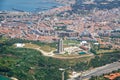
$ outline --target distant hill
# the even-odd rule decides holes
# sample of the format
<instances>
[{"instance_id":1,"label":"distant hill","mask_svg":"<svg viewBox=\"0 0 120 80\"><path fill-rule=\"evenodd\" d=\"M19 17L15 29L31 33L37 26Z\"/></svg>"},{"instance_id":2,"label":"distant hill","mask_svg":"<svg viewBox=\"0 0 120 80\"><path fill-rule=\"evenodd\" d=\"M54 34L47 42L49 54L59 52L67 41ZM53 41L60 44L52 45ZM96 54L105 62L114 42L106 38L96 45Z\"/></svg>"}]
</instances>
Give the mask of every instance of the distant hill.
<instances>
[{"instance_id":1,"label":"distant hill","mask_svg":"<svg viewBox=\"0 0 120 80\"><path fill-rule=\"evenodd\" d=\"M76 2L73 6L72 4L73 12L78 13L81 11L85 11L83 10L89 11L95 9L101 9L99 10L108 9L116 8L120 7L120 0L76 0Z\"/></svg>"}]
</instances>

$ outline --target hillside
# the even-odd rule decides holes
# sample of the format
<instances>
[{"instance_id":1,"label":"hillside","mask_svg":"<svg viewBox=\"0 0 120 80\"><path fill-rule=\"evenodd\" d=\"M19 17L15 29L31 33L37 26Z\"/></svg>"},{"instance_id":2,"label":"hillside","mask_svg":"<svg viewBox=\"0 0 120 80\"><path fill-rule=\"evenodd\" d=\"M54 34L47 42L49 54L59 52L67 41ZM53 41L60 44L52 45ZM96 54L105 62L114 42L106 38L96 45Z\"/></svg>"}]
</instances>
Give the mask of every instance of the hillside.
<instances>
[{"instance_id":1,"label":"hillside","mask_svg":"<svg viewBox=\"0 0 120 80\"><path fill-rule=\"evenodd\" d=\"M95 58L90 59L90 57L82 58L78 59L64 60L48 57L43 56L39 51L33 49L25 48L18 48L12 45L16 43L16 42L33 43L39 45L47 45L44 43L39 42L35 41L32 41L16 39L2 39L0 38L1 43L0 44L0 75L6 76L9 77L14 77L18 79L19 80L61 80L61 75L62 71L59 70L59 68L63 68L66 69L65 72L65 80L68 78L68 73L72 71L72 70L77 71L81 71L88 70L88 69L97 67L117 61L119 61L118 60L120 56L119 51L117 53L113 53L109 54L109 53L101 55L103 56L96 55ZM51 45L52 47L52 44ZM96 64L97 63L99 64Z\"/></svg>"},{"instance_id":2,"label":"hillside","mask_svg":"<svg viewBox=\"0 0 120 80\"><path fill-rule=\"evenodd\" d=\"M73 12L78 13L82 10L83 12L84 10L88 11L96 9L100 10L109 9L107 10L120 7L120 0L88 0L90 1L86 0L76 0L76 2L73 6L72 4Z\"/></svg>"}]
</instances>

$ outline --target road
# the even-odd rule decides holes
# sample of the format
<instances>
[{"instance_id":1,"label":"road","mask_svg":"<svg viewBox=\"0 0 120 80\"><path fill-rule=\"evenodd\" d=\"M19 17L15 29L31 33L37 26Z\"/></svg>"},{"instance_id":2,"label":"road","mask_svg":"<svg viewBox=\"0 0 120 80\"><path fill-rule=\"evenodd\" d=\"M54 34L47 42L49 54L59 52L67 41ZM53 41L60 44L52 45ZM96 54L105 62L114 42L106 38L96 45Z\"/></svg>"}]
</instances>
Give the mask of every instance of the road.
<instances>
[{"instance_id":1,"label":"road","mask_svg":"<svg viewBox=\"0 0 120 80\"><path fill-rule=\"evenodd\" d=\"M113 62L115 63L108 64L104 66L100 67L90 70L83 72L81 76L81 79L77 77L76 80L84 80L88 79L92 76L99 76L103 74L109 73L116 70L120 69L120 62Z\"/></svg>"}]
</instances>

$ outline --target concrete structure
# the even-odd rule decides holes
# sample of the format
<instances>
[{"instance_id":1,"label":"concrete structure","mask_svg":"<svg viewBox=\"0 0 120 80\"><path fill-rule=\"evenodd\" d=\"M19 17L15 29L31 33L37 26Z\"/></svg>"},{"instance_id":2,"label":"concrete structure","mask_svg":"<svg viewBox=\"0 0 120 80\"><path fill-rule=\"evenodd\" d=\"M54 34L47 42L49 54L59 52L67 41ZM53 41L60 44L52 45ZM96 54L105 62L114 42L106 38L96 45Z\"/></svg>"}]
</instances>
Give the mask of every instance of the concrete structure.
<instances>
[{"instance_id":1,"label":"concrete structure","mask_svg":"<svg viewBox=\"0 0 120 80\"><path fill-rule=\"evenodd\" d=\"M64 40L60 39L58 41L58 53L62 53L64 51L63 46L63 41Z\"/></svg>"},{"instance_id":2,"label":"concrete structure","mask_svg":"<svg viewBox=\"0 0 120 80\"><path fill-rule=\"evenodd\" d=\"M83 50L76 46L70 46L72 47L68 47L64 48L64 52L68 52L68 54L77 54L82 51L83 51Z\"/></svg>"},{"instance_id":3,"label":"concrete structure","mask_svg":"<svg viewBox=\"0 0 120 80\"><path fill-rule=\"evenodd\" d=\"M26 45L21 43L16 43L16 45L15 43L16 47L24 47Z\"/></svg>"}]
</instances>

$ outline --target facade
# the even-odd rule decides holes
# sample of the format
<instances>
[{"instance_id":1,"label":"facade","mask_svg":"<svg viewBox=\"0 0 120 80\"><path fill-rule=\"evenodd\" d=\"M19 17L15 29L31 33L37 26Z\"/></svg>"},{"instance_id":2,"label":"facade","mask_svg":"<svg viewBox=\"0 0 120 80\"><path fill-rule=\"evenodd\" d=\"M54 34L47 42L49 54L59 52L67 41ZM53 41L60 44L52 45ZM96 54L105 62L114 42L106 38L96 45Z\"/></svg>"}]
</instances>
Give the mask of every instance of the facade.
<instances>
[{"instance_id":1,"label":"facade","mask_svg":"<svg viewBox=\"0 0 120 80\"><path fill-rule=\"evenodd\" d=\"M71 31L67 30L69 31L58 31L57 34L59 37L63 37L72 38L78 38L79 34L77 32Z\"/></svg>"}]
</instances>

